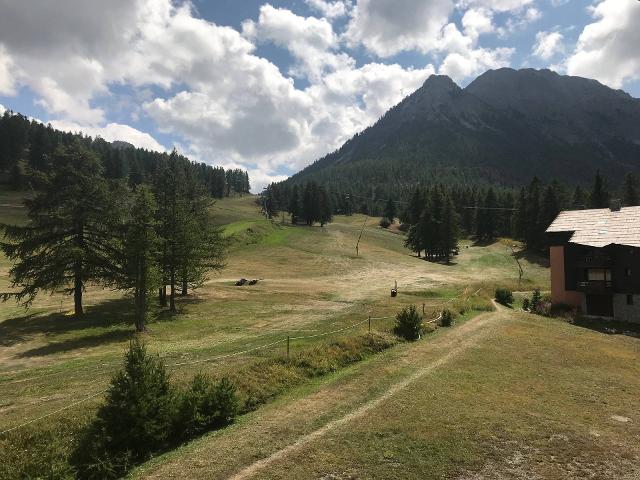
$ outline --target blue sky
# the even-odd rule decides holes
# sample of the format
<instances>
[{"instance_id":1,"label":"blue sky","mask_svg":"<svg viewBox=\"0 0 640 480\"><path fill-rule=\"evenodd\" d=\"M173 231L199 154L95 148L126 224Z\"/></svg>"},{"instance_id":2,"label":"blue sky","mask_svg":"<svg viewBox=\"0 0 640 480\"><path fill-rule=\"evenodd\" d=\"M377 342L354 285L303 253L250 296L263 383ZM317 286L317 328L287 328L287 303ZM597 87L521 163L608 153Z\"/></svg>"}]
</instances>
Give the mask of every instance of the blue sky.
<instances>
[{"instance_id":1,"label":"blue sky","mask_svg":"<svg viewBox=\"0 0 640 480\"><path fill-rule=\"evenodd\" d=\"M63 128L102 136L108 140L122 139L142 147L163 150L175 147L193 159L219 165L249 169L255 191L268 182L285 177L331 151L380 117L385 111L421 85L430 74L447 74L463 87L488 68L550 68L560 73L590 77L640 98L640 28L640 2L634 0L326 0L265 1L257 0L194 0L190 3L170 0L67 0L63 2L36 0L32 2L0 2L0 105Z\"/></svg>"}]
</instances>

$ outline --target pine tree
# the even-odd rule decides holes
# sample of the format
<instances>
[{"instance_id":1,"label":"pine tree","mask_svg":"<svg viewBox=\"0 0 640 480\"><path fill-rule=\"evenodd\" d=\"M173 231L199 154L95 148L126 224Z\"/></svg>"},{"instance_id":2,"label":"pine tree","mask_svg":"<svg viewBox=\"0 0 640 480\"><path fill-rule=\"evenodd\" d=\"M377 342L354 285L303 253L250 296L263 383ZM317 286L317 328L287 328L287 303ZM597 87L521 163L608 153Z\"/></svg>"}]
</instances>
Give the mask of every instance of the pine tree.
<instances>
[{"instance_id":1,"label":"pine tree","mask_svg":"<svg viewBox=\"0 0 640 480\"><path fill-rule=\"evenodd\" d=\"M107 181L102 177L102 165L98 157L78 141L67 147L59 146L54 155L53 161L56 167L50 175L32 173L30 177L31 183L38 192L34 198L25 200L28 211L29 223L25 226L1 226L8 241L0 243L0 248L10 260L15 262L9 273L13 286L20 288L17 293L3 295L4 300L13 297L29 306L40 291L54 292L61 290L65 293L74 295L74 311L77 317L83 314L82 297L87 281L99 282L110 276L113 270L114 236L109 220L117 210L110 198Z\"/></svg>"},{"instance_id":2,"label":"pine tree","mask_svg":"<svg viewBox=\"0 0 640 480\"><path fill-rule=\"evenodd\" d=\"M609 207L610 196L606 186L606 183L604 179L601 175L599 170L598 170L595 177L593 187L590 196L590 208L605 208Z\"/></svg>"},{"instance_id":3,"label":"pine tree","mask_svg":"<svg viewBox=\"0 0 640 480\"><path fill-rule=\"evenodd\" d=\"M636 206L640 205L640 193L639 189L638 178L632 173L628 173L625 178L624 187L624 195L623 200L625 206Z\"/></svg>"},{"instance_id":4,"label":"pine tree","mask_svg":"<svg viewBox=\"0 0 640 480\"><path fill-rule=\"evenodd\" d=\"M298 186L294 184L292 191L288 204L288 212L291 217L291 223L295 225L297 223L300 212L300 200L298 190Z\"/></svg>"},{"instance_id":5,"label":"pine tree","mask_svg":"<svg viewBox=\"0 0 640 480\"><path fill-rule=\"evenodd\" d=\"M527 230L527 196L526 189L522 187L519 193L518 200L514 217L514 225L513 229L515 238L520 240L525 239Z\"/></svg>"},{"instance_id":6,"label":"pine tree","mask_svg":"<svg viewBox=\"0 0 640 480\"><path fill-rule=\"evenodd\" d=\"M479 240L484 241L489 241L495 238L496 234L496 215L497 201L494 189L491 186L487 191L481 207L478 212L477 229L476 234Z\"/></svg>"},{"instance_id":7,"label":"pine tree","mask_svg":"<svg viewBox=\"0 0 640 480\"><path fill-rule=\"evenodd\" d=\"M543 241L543 230L541 229L540 198L540 180L535 176L528 188L527 197L526 218L525 241L528 249L533 250L537 250L541 248Z\"/></svg>"},{"instance_id":8,"label":"pine tree","mask_svg":"<svg viewBox=\"0 0 640 480\"><path fill-rule=\"evenodd\" d=\"M393 223L395 219L396 215L396 207L395 203L393 199L389 198L385 206L384 214L384 218L388 219L390 223Z\"/></svg>"},{"instance_id":9,"label":"pine tree","mask_svg":"<svg viewBox=\"0 0 640 480\"><path fill-rule=\"evenodd\" d=\"M321 225L322 228L326 223L332 222L332 207L330 198L325 188L323 187L319 187L318 192L318 198L317 200L319 204L318 209L318 216L317 220Z\"/></svg>"},{"instance_id":10,"label":"pine tree","mask_svg":"<svg viewBox=\"0 0 640 480\"><path fill-rule=\"evenodd\" d=\"M544 192L540 217L540 227L545 231L553 221L557 217L561 210L561 204L558 184L554 182L546 187Z\"/></svg>"},{"instance_id":11,"label":"pine tree","mask_svg":"<svg viewBox=\"0 0 640 480\"><path fill-rule=\"evenodd\" d=\"M164 286L168 284L170 288L169 299L169 307L172 312L176 311L175 299L176 295L176 285L186 251L184 245L187 235L187 225L186 221L188 213L187 192L187 185L184 168L178 158L175 149L161 169L156 187L156 196L158 200L158 225L160 241L160 263L162 274L161 305L166 304L166 292Z\"/></svg>"},{"instance_id":12,"label":"pine tree","mask_svg":"<svg viewBox=\"0 0 640 480\"><path fill-rule=\"evenodd\" d=\"M458 249L458 237L459 233L458 224L458 216L457 216L454 204L451 198L447 196L445 199L444 205L443 216L440 230L441 242L441 248L447 263L450 263L451 255L457 253Z\"/></svg>"},{"instance_id":13,"label":"pine tree","mask_svg":"<svg viewBox=\"0 0 640 480\"><path fill-rule=\"evenodd\" d=\"M572 208L577 210L586 208L588 202L587 201L586 195L582 187L578 185L575 189L572 199Z\"/></svg>"},{"instance_id":14,"label":"pine tree","mask_svg":"<svg viewBox=\"0 0 640 480\"><path fill-rule=\"evenodd\" d=\"M148 310L148 293L160 284L160 276L157 262L159 241L156 230L157 226L156 214L157 206L153 193L148 186L139 185L133 195L130 214L123 230L123 248L122 275L117 283L120 288L132 290L134 294L136 331L144 331L146 318Z\"/></svg>"}]
</instances>

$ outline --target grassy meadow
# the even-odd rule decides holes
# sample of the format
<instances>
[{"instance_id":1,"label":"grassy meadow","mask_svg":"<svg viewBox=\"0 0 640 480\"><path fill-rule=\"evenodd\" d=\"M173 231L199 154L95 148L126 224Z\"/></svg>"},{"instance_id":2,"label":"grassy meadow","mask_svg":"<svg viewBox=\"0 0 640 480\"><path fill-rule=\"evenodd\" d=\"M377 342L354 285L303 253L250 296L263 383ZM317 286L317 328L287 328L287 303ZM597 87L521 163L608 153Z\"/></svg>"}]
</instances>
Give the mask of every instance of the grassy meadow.
<instances>
[{"instance_id":1,"label":"grassy meadow","mask_svg":"<svg viewBox=\"0 0 640 480\"><path fill-rule=\"evenodd\" d=\"M358 327L333 335L294 340L290 345L292 353L329 346L336 337L346 338L367 332L367 317L392 317L403 305L424 305L426 318L432 318L445 306L463 312L452 329L441 328L418 343L402 343L333 373L297 384L268 404L241 417L233 426L207 435L138 468L130 476L137 478L328 478L514 478L532 471L531 478L584 478L585 472L594 472L596 478L612 478L639 463L640 341L629 337L605 335L554 320L493 306L489 299L497 285L528 292L535 288L548 289L548 272L543 259L519 256L525 272L520 286L510 239L479 247L465 240L451 265L426 262L408 254L401 234L381 229L374 218L368 219L356 257L355 244L365 216L338 217L324 228L298 226L262 218L252 196L223 199L214 206L215 218L230 243L226 268L212 276L202 288L178 300L178 315L155 309L144 342L164 359L175 382L186 382L199 371L217 376L286 354L284 338L317 335L362 322ZM83 422L95 411L133 333L132 300L118 292L91 286L85 295L86 317L79 320L71 317L72 297L43 295L28 310L9 302L0 305L0 431L94 396L89 400L26 427L32 429ZM24 222L24 212L16 195L0 193L0 222ZM0 290L8 288L8 261L0 256ZM372 330L389 332L393 319L372 320ZM234 287L238 278L261 279L255 286ZM396 299L389 296L396 280L400 291ZM246 354L214 359L248 349ZM272 348L252 349L278 341Z\"/></svg>"}]
</instances>

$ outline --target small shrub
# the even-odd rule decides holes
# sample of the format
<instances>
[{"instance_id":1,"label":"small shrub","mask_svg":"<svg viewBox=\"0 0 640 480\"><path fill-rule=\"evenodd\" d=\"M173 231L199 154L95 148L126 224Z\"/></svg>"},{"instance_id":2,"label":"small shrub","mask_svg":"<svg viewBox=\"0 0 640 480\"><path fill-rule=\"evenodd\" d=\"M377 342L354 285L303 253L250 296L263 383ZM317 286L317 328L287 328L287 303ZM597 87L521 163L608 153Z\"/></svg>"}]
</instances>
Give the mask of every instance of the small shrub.
<instances>
[{"instance_id":1,"label":"small shrub","mask_svg":"<svg viewBox=\"0 0 640 480\"><path fill-rule=\"evenodd\" d=\"M535 289L532 296L530 303L530 310L534 312L537 310L538 305L542 299L540 290L539 289Z\"/></svg>"},{"instance_id":2,"label":"small shrub","mask_svg":"<svg viewBox=\"0 0 640 480\"><path fill-rule=\"evenodd\" d=\"M396 316L396 323L393 331L398 335L408 340L414 340L418 339L422 331L422 319L415 306L416 305L411 305L402 309Z\"/></svg>"},{"instance_id":3,"label":"small shrub","mask_svg":"<svg viewBox=\"0 0 640 480\"><path fill-rule=\"evenodd\" d=\"M446 327L451 327L453 323L454 318L454 314L451 310L446 309L442 311L441 316L441 326Z\"/></svg>"},{"instance_id":4,"label":"small shrub","mask_svg":"<svg viewBox=\"0 0 640 480\"><path fill-rule=\"evenodd\" d=\"M529 311L530 307L530 302L528 298L524 298L523 302L522 307L524 311Z\"/></svg>"},{"instance_id":5,"label":"small shrub","mask_svg":"<svg viewBox=\"0 0 640 480\"><path fill-rule=\"evenodd\" d=\"M174 418L174 430L176 438L187 439L200 435L206 431L227 425L233 421L239 409L238 401L235 387L228 378L224 377L217 383L212 382L209 378L198 373L193 379L189 388L179 395L177 413Z\"/></svg>"},{"instance_id":6,"label":"small shrub","mask_svg":"<svg viewBox=\"0 0 640 480\"><path fill-rule=\"evenodd\" d=\"M379 226L386 229L387 228L391 225L391 222L386 218L381 218L381 220L379 222Z\"/></svg>"},{"instance_id":7,"label":"small shrub","mask_svg":"<svg viewBox=\"0 0 640 480\"><path fill-rule=\"evenodd\" d=\"M495 291L495 298L497 302L501 304L506 306L510 306L513 302L513 295L511 291L507 289L503 288L497 288Z\"/></svg>"}]
</instances>

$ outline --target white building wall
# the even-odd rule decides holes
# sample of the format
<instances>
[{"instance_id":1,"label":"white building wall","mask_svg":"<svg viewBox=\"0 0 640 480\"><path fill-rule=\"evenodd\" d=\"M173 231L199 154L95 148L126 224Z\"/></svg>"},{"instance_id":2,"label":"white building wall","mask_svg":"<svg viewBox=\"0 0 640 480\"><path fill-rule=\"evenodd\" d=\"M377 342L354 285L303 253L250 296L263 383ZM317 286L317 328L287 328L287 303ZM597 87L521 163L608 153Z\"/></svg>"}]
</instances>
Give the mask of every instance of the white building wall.
<instances>
[{"instance_id":1,"label":"white building wall","mask_svg":"<svg viewBox=\"0 0 640 480\"><path fill-rule=\"evenodd\" d=\"M615 320L638 323L640 323L640 295L634 294L633 297L633 305L627 305L627 294L614 294L613 302L614 310L614 316Z\"/></svg>"}]
</instances>

